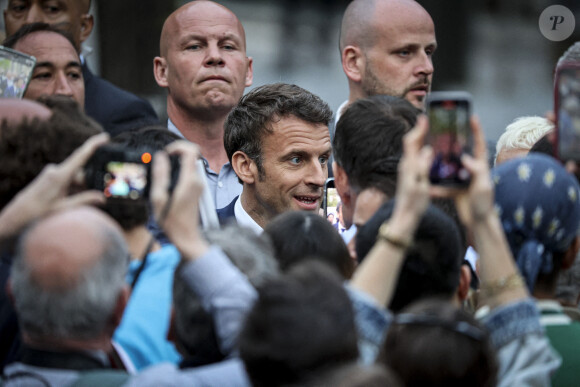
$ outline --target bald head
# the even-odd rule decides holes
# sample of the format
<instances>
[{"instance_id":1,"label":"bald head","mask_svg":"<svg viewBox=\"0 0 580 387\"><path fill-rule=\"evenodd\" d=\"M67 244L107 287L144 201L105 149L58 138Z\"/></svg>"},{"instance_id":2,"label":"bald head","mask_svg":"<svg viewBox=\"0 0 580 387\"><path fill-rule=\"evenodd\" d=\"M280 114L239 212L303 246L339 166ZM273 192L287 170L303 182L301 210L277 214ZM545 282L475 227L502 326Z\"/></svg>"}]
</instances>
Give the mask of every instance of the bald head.
<instances>
[{"instance_id":1,"label":"bald head","mask_svg":"<svg viewBox=\"0 0 580 387\"><path fill-rule=\"evenodd\" d=\"M96 265L103 253L109 237L115 234L121 235L121 231L114 221L99 210L88 207L80 208L58 213L39 222L28 233L23 243L23 258L29 270L31 280L40 287L49 291L70 289L75 287L84 277L83 273Z\"/></svg>"},{"instance_id":2,"label":"bald head","mask_svg":"<svg viewBox=\"0 0 580 387\"><path fill-rule=\"evenodd\" d=\"M363 48L367 48L372 46L380 33L379 26L388 24L400 17L401 13L415 13L422 14L429 19L431 19L426 10L416 0L353 0L349 5L345 11L341 25L339 45L341 53L347 45L351 45Z\"/></svg>"},{"instance_id":3,"label":"bald head","mask_svg":"<svg viewBox=\"0 0 580 387\"><path fill-rule=\"evenodd\" d=\"M245 51L246 47L245 32L241 23L235 14L227 8L217 3L207 0L196 0L185 4L172 13L166 20L163 26L160 41L160 55L163 57L167 56L167 51L169 46L179 35L181 30L185 29L194 24L205 25L210 26L218 24L232 23L236 24L243 41L243 50Z\"/></svg>"},{"instance_id":4,"label":"bald head","mask_svg":"<svg viewBox=\"0 0 580 387\"><path fill-rule=\"evenodd\" d=\"M51 110L43 104L27 99L20 99L0 98L0 117L2 117L2 121L6 121L7 124L12 125L17 125L25 119L30 120L36 118L41 121L48 120L52 114Z\"/></svg>"},{"instance_id":5,"label":"bald head","mask_svg":"<svg viewBox=\"0 0 580 387\"><path fill-rule=\"evenodd\" d=\"M13 265L10 281L15 305L25 340L28 344L48 346L55 348L73 348L68 346L97 345L94 349L103 349L110 346L110 340L121 317L128 290L124 278L127 268L128 250L119 228L108 216L94 208L81 207L60 212L41 220L22 236Z\"/></svg>"}]
</instances>

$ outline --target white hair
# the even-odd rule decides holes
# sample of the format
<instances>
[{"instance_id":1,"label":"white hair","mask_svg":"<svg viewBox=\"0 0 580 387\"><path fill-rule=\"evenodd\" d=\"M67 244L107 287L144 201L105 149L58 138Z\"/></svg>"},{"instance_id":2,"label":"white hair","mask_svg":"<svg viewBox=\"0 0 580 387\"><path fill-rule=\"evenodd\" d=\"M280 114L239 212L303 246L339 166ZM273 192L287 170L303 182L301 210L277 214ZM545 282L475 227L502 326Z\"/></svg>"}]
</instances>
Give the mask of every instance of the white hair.
<instances>
[{"instance_id":1,"label":"white hair","mask_svg":"<svg viewBox=\"0 0 580 387\"><path fill-rule=\"evenodd\" d=\"M497 157L501 150L506 150L517 149L528 150L547 133L554 128L554 124L545 118L537 116L529 116L525 117L516 118L511 124L506 127L505 132L501 135L496 144L496 153L495 158L497 161Z\"/></svg>"}]
</instances>

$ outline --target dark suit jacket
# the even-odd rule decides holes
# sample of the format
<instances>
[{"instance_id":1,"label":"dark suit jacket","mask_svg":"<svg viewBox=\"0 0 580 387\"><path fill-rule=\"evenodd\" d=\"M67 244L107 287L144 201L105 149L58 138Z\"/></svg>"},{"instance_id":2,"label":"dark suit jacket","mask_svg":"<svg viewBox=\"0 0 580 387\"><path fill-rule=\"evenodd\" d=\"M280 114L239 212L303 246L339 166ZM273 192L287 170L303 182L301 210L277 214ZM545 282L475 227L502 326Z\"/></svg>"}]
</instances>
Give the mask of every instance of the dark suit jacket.
<instances>
[{"instance_id":1,"label":"dark suit jacket","mask_svg":"<svg viewBox=\"0 0 580 387\"><path fill-rule=\"evenodd\" d=\"M234 222L236 221L235 216L234 207L235 209L235 204L239 197L240 196L236 196L231 203L227 205L227 206L220 209L217 209L218 221L219 219L220 226L224 226L229 223Z\"/></svg>"},{"instance_id":2,"label":"dark suit jacket","mask_svg":"<svg viewBox=\"0 0 580 387\"><path fill-rule=\"evenodd\" d=\"M122 132L143 127L149 125L159 124L158 118L150 103L128 92L93 74L84 62L82 69L85 85L85 111L87 115L99 122L110 135L114 136Z\"/></svg>"}]
</instances>

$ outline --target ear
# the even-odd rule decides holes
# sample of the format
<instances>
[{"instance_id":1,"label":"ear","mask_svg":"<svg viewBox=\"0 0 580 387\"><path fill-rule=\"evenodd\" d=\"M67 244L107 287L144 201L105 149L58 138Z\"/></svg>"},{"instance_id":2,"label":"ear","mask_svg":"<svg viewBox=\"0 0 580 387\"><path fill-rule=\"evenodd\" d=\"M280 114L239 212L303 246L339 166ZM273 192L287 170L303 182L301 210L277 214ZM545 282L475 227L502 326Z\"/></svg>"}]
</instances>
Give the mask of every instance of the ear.
<instances>
[{"instance_id":1,"label":"ear","mask_svg":"<svg viewBox=\"0 0 580 387\"><path fill-rule=\"evenodd\" d=\"M241 151L236 151L232 156L232 166L237 176L242 180L244 185L247 184L253 184L258 178L258 171L257 166L255 163L248 155Z\"/></svg>"},{"instance_id":2,"label":"ear","mask_svg":"<svg viewBox=\"0 0 580 387\"><path fill-rule=\"evenodd\" d=\"M564 255L561 266L562 270L566 270L570 268L574 263L577 254L580 248L580 236L576 236L578 237L574 238L570 246Z\"/></svg>"},{"instance_id":3,"label":"ear","mask_svg":"<svg viewBox=\"0 0 580 387\"><path fill-rule=\"evenodd\" d=\"M129 299L131 291L128 285L124 285L120 292L118 297L112 314L110 323L112 328L111 332L113 332L118 326L120 324L123 317L124 311Z\"/></svg>"},{"instance_id":4,"label":"ear","mask_svg":"<svg viewBox=\"0 0 580 387\"><path fill-rule=\"evenodd\" d=\"M248 68L246 73L245 82L245 86L248 87L252 85L253 81L253 60L252 56L247 58L248 62Z\"/></svg>"},{"instance_id":5,"label":"ear","mask_svg":"<svg viewBox=\"0 0 580 387\"><path fill-rule=\"evenodd\" d=\"M360 83L362 79L363 73L365 66L365 57L360 48L355 46L349 45L344 48L342 52L342 64L343 70L349 80L356 83Z\"/></svg>"},{"instance_id":6,"label":"ear","mask_svg":"<svg viewBox=\"0 0 580 387\"><path fill-rule=\"evenodd\" d=\"M340 197L344 207L345 204L349 206L351 202L352 197L350 189L348 177L344 169L337 164L334 160L332 165L334 176L335 182L335 186Z\"/></svg>"},{"instance_id":7,"label":"ear","mask_svg":"<svg viewBox=\"0 0 580 387\"><path fill-rule=\"evenodd\" d=\"M462 303L468 296L470 287L471 279L471 272L469 268L466 264L461 264L460 277L459 285L457 291L457 296Z\"/></svg>"},{"instance_id":8,"label":"ear","mask_svg":"<svg viewBox=\"0 0 580 387\"><path fill-rule=\"evenodd\" d=\"M154 76L156 81L159 86L164 88L168 87L167 74L167 63L165 58L158 56L154 58Z\"/></svg>"},{"instance_id":9,"label":"ear","mask_svg":"<svg viewBox=\"0 0 580 387\"><path fill-rule=\"evenodd\" d=\"M171 342L176 343L177 336L175 332L175 311L173 306L171 307L170 316L170 321L168 330L167 335L167 340Z\"/></svg>"},{"instance_id":10,"label":"ear","mask_svg":"<svg viewBox=\"0 0 580 387\"><path fill-rule=\"evenodd\" d=\"M13 307L15 306L14 297L10 278L8 278L5 288L6 293L10 302Z\"/></svg>"},{"instance_id":11,"label":"ear","mask_svg":"<svg viewBox=\"0 0 580 387\"><path fill-rule=\"evenodd\" d=\"M94 25L94 19L92 15L90 14L85 14L81 16L81 22L80 41L81 43L85 41L90 35L93 29Z\"/></svg>"}]
</instances>

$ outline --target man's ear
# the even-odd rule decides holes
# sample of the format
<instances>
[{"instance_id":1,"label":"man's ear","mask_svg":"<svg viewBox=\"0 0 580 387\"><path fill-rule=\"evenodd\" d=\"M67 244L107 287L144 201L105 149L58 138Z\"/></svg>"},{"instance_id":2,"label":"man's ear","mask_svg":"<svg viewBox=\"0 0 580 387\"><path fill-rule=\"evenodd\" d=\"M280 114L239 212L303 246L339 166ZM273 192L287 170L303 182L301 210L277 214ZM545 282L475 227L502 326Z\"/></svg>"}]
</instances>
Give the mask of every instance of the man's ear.
<instances>
[{"instance_id":1,"label":"man's ear","mask_svg":"<svg viewBox=\"0 0 580 387\"><path fill-rule=\"evenodd\" d=\"M580 236L576 236L578 237L574 238L570 246L566 252L564 254L564 258L563 258L561 266L562 270L566 270L570 268L574 263L577 254L580 248Z\"/></svg>"},{"instance_id":2,"label":"man's ear","mask_svg":"<svg viewBox=\"0 0 580 387\"><path fill-rule=\"evenodd\" d=\"M125 308L128 303L130 296L131 291L128 285L124 285L121 290L118 296L110 321L112 332L118 327L122 320Z\"/></svg>"},{"instance_id":3,"label":"man's ear","mask_svg":"<svg viewBox=\"0 0 580 387\"><path fill-rule=\"evenodd\" d=\"M355 46L349 45L344 48L342 52L342 64L343 70L349 80L356 83L360 83L364 74L363 75L363 71L365 66L365 58L361 49Z\"/></svg>"},{"instance_id":4,"label":"man's ear","mask_svg":"<svg viewBox=\"0 0 580 387\"><path fill-rule=\"evenodd\" d=\"M470 268L465 264L461 264L460 277L459 285L457 291L457 295L460 301L462 302L468 297L469 293L470 286L471 280L471 273Z\"/></svg>"},{"instance_id":5,"label":"man's ear","mask_svg":"<svg viewBox=\"0 0 580 387\"><path fill-rule=\"evenodd\" d=\"M93 29L94 25L94 19L92 15L90 14L83 14L81 17L81 22L80 29L81 27L80 36L80 43L83 43L90 35Z\"/></svg>"},{"instance_id":6,"label":"man's ear","mask_svg":"<svg viewBox=\"0 0 580 387\"><path fill-rule=\"evenodd\" d=\"M5 288L6 293L10 302L13 307L15 306L14 297L10 278L8 278Z\"/></svg>"},{"instance_id":7,"label":"man's ear","mask_svg":"<svg viewBox=\"0 0 580 387\"><path fill-rule=\"evenodd\" d=\"M177 338L175 326L175 310L173 306L171 307L170 316L170 322L169 327L167 333L167 337L166 337L168 341L175 343L177 342Z\"/></svg>"},{"instance_id":8,"label":"man's ear","mask_svg":"<svg viewBox=\"0 0 580 387\"><path fill-rule=\"evenodd\" d=\"M167 74L167 63L165 58L158 56L154 58L154 76L156 81L159 86L164 88L168 87Z\"/></svg>"},{"instance_id":9,"label":"man's ear","mask_svg":"<svg viewBox=\"0 0 580 387\"><path fill-rule=\"evenodd\" d=\"M252 85L253 81L253 60L252 56L247 58L248 62L248 68L246 73L245 82L245 86L248 87Z\"/></svg>"},{"instance_id":10,"label":"man's ear","mask_svg":"<svg viewBox=\"0 0 580 387\"><path fill-rule=\"evenodd\" d=\"M344 204L350 205L352 197L351 194L348 177L346 173L342 167L340 167L335 160L332 164L333 169L335 186L339 195L344 207Z\"/></svg>"},{"instance_id":11,"label":"man's ear","mask_svg":"<svg viewBox=\"0 0 580 387\"><path fill-rule=\"evenodd\" d=\"M242 180L243 184L253 184L258 178L259 173L256 164L248 155L241 151L236 151L232 156L232 167L238 177Z\"/></svg>"}]
</instances>

